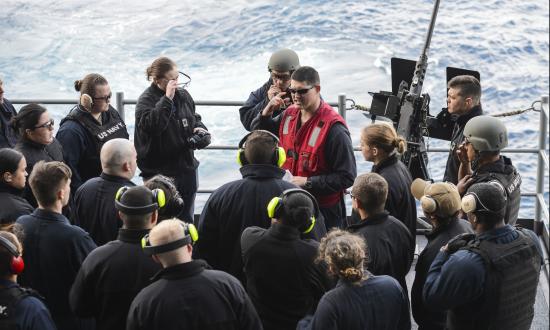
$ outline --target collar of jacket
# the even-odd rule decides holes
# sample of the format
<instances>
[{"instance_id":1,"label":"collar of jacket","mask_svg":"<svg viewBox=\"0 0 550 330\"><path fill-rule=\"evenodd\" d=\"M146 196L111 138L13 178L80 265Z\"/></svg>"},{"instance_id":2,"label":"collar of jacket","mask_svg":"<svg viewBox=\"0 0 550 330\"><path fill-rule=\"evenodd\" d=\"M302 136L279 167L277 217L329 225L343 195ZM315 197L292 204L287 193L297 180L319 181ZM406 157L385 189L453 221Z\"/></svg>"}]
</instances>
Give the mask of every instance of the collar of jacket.
<instances>
[{"instance_id":1,"label":"collar of jacket","mask_svg":"<svg viewBox=\"0 0 550 330\"><path fill-rule=\"evenodd\" d=\"M424 235L430 240L433 239L438 236L438 235L454 225L458 222L458 219L455 215L449 222L442 224L441 224L437 227L433 227L433 229L429 232Z\"/></svg>"},{"instance_id":2,"label":"collar of jacket","mask_svg":"<svg viewBox=\"0 0 550 330\"><path fill-rule=\"evenodd\" d=\"M479 173L479 174L486 173L506 173L510 171L506 171L507 167L509 167L511 171L512 170L514 169L511 167L511 160L508 158L503 156L499 156L501 157L496 161L491 163L485 164L482 166L478 167L474 173L471 175L474 176Z\"/></svg>"},{"instance_id":3,"label":"collar of jacket","mask_svg":"<svg viewBox=\"0 0 550 330\"><path fill-rule=\"evenodd\" d=\"M206 267L205 262L201 260L193 260L186 263L180 264L163 269L156 273L151 280L155 281L161 278L168 280L174 280L188 278L196 275L202 272Z\"/></svg>"},{"instance_id":4,"label":"collar of jacket","mask_svg":"<svg viewBox=\"0 0 550 330\"><path fill-rule=\"evenodd\" d=\"M267 178L276 178L281 179L285 176L285 171L277 166L265 164L249 164L241 167L240 170L243 178L250 178L254 179Z\"/></svg>"},{"instance_id":5,"label":"collar of jacket","mask_svg":"<svg viewBox=\"0 0 550 330\"><path fill-rule=\"evenodd\" d=\"M150 229L126 229L120 228L118 233L117 240L127 243L136 244L141 244L141 240L144 236L150 232Z\"/></svg>"},{"instance_id":6,"label":"collar of jacket","mask_svg":"<svg viewBox=\"0 0 550 330\"><path fill-rule=\"evenodd\" d=\"M0 192L3 192L11 194L17 196L21 196L24 190L22 189L18 189L3 182L0 182Z\"/></svg>"},{"instance_id":7,"label":"collar of jacket","mask_svg":"<svg viewBox=\"0 0 550 330\"><path fill-rule=\"evenodd\" d=\"M363 219L359 222L351 225L347 229L356 230L364 226L380 224L387 220L389 214L387 211L383 211L383 212L376 214L370 216L365 219Z\"/></svg>"},{"instance_id":8,"label":"collar of jacket","mask_svg":"<svg viewBox=\"0 0 550 330\"><path fill-rule=\"evenodd\" d=\"M123 177L107 174L103 172L100 175L101 178L106 181L123 183L130 186L135 186L135 184L131 181Z\"/></svg>"},{"instance_id":9,"label":"collar of jacket","mask_svg":"<svg viewBox=\"0 0 550 330\"><path fill-rule=\"evenodd\" d=\"M508 224L502 227L489 230L484 232L477 235L478 240L487 240L492 241L497 240L502 237L508 235L516 229L510 225Z\"/></svg>"},{"instance_id":10,"label":"collar of jacket","mask_svg":"<svg viewBox=\"0 0 550 330\"><path fill-rule=\"evenodd\" d=\"M273 236L279 239L284 240L289 240L287 241L293 240L300 239L300 233L298 229L291 226L286 225L279 223L275 223L271 225L272 226L268 229L268 233Z\"/></svg>"},{"instance_id":11,"label":"collar of jacket","mask_svg":"<svg viewBox=\"0 0 550 330\"><path fill-rule=\"evenodd\" d=\"M336 288L344 286L353 286L358 287L363 283L368 280L375 275L374 275L364 266L363 270L364 276L365 280L364 278L360 283L359 286L356 286L345 280L339 277L336 285Z\"/></svg>"},{"instance_id":12,"label":"collar of jacket","mask_svg":"<svg viewBox=\"0 0 550 330\"><path fill-rule=\"evenodd\" d=\"M35 149L41 149L41 150L45 149L47 145L39 143L23 137L20 141L21 145L22 145Z\"/></svg>"},{"instance_id":13,"label":"collar of jacket","mask_svg":"<svg viewBox=\"0 0 550 330\"><path fill-rule=\"evenodd\" d=\"M14 287L18 286L17 285L17 283L11 281L6 279L0 279L0 288L4 288L6 289Z\"/></svg>"},{"instance_id":14,"label":"collar of jacket","mask_svg":"<svg viewBox=\"0 0 550 330\"><path fill-rule=\"evenodd\" d=\"M56 221L64 223L70 225L70 223L68 219L62 214L43 209L39 208L36 208L32 214L35 217L50 221Z\"/></svg>"},{"instance_id":15,"label":"collar of jacket","mask_svg":"<svg viewBox=\"0 0 550 330\"><path fill-rule=\"evenodd\" d=\"M372 166L372 168L371 172L378 173L384 168L391 166L397 163L398 159L397 160L397 155L394 151L393 153L389 155L386 159L382 160L379 164L375 165Z\"/></svg>"},{"instance_id":16,"label":"collar of jacket","mask_svg":"<svg viewBox=\"0 0 550 330\"><path fill-rule=\"evenodd\" d=\"M481 105L476 105L478 106L475 106L467 113L458 117L455 121L461 126L465 126L466 124L471 118L482 115L483 113Z\"/></svg>"}]
</instances>

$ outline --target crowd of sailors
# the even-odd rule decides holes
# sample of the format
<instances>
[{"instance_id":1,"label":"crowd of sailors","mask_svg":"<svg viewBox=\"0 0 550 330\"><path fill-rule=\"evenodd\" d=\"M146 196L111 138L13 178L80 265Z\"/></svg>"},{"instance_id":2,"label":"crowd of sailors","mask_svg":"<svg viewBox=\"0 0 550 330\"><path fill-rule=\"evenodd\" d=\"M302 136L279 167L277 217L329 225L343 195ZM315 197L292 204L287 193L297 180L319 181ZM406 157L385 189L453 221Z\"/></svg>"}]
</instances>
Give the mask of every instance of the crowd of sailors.
<instances>
[{"instance_id":1,"label":"crowd of sailors","mask_svg":"<svg viewBox=\"0 0 550 330\"><path fill-rule=\"evenodd\" d=\"M371 173L358 174L350 134L345 120L322 99L320 75L313 67L301 65L297 54L288 48L273 53L268 63L269 79L239 108L240 121L249 132L239 141L237 156L242 179L226 183L210 195L198 219L194 219L194 202L199 180L194 150L208 147L212 138L185 86L188 78L169 57L159 57L145 70L149 84L136 104L134 137L131 143L124 120L110 104L112 94L106 77L92 72L74 83L80 99L61 122L54 138L54 119L46 108L32 102L17 111L4 95L4 85L0 83L0 329L411 329L413 317L419 329L529 329L534 316L534 304L542 257L537 235L515 225L520 207L521 177L509 158L499 153L509 143L506 127L498 119L482 114L480 80L466 74L449 80L447 105L426 130L452 142L442 182L415 180L399 158L408 145L391 124L376 121L362 129L360 142L362 157L373 164ZM417 200L430 227L426 246L417 257L414 282L409 293L405 278L413 263L416 248ZM352 217L346 217L344 194L350 194L353 208ZM132 183L138 167L144 185Z\"/></svg>"}]
</instances>

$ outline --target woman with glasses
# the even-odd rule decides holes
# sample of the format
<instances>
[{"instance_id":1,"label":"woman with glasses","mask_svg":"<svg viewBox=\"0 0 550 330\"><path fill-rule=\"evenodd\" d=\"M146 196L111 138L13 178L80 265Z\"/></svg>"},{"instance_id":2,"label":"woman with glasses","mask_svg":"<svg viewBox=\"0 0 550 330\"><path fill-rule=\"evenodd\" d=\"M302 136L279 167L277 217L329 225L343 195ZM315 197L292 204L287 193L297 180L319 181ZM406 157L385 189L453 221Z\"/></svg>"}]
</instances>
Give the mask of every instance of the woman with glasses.
<instances>
[{"instance_id":1,"label":"woman with glasses","mask_svg":"<svg viewBox=\"0 0 550 330\"><path fill-rule=\"evenodd\" d=\"M194 156L194 149L202 149L210 143L210 135L201 120L201 116L195 112L195 104L190 94L184 88L186 84L180 76L176 63L167 57L161 57L154 60L152 64L146 69L146 79L152 83L140 96L136 104L134 141L137 153L137 163L144 181L158 174L164 175L173 179L176 186L182 197L184 206L179 216L182 220L193 223L194 201L198 185L197 168L199 163Z\"/></svg>"},{"instance_id":2,"label":"woman with glasses","mask_svg":"<svg viewBox=\"0 0 550 330\"><path fill-rule=\"evenodd\" d=\"M35 164L39 161L43 160L47 162L52 161L63 161L63 150L61 144L53 137L54 121L45 107L35 103L31 103L21 108L17 116L12 119L11 126L18 132L20 137L15 149L21 152L24 156L26 160L26 171L30 174ZM37 208L37 203L31 190L27 182L23 196L32 205Z\"/></svg>"},{"instance_id":3,"label":"woman with glasses","mask_svg":"<svg viewBox=\"0 0 550 330\"><path fill-rule=\"evenodd\" d=\"M25 187L27 174L26 169L27 164L24 156L19 152L10 148L2 148L0 151L0 224L4 225L14 223L19 216L32 213L34 209L22 196L23 191Z\"/></svg>"},{"instance_id":4,"label":"woman with glasses","mask_svg":"<svg viewBox=\"0 0 550 330\"><path fill-rule=\"evenodd\" d=\"M102 171L100 159L100 150L104 143L115 138L129 138L124 120L110 104L112 94L107 80L99 74L92 73L79 80L75 81L74 86L76 91L80 92L79 104L72 108L69 113L61 122L59 130L56 136L63 146L65 163L70 167L72 172L71 185L73 195L79 186L89 179L100 175Z\"/></svg>"}]
</instances>

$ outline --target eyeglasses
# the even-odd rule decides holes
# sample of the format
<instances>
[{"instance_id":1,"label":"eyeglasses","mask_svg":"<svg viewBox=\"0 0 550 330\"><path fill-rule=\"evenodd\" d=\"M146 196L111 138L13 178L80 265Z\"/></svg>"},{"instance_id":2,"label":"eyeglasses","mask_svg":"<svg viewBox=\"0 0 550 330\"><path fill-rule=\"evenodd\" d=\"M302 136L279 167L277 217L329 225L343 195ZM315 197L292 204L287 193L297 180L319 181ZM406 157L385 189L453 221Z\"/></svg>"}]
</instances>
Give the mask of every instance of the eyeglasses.
<instances>
[{"instance_id":1,"label":"eyeglasses","mask_svg":"<svg viewBox=\"0 0 550 330\"><path fill-rule=\"evenodd\" d=\"M350 197L353 199L357 198L355 196L355 195L352 194L352 192L349 192Z\"/></svg>"},{"instance_id":2,"label":"eyeglasses","mask_svg":"<svg viewBox=\"0 0 550 330\"><path fill-rule=\"evenodd\" d=\"M102 97L94 97L94 100L103 100L108 103L112 97L112 93L110 91L109 95Z\"/></svg>"},{"instance_id":3,"label":"eyeglasses","mask_svg":"<svg viewBox=\"0 0 550 330\"><path fill-rule=\"evenodd\" d=\"M174 79L168 78L164 78L169 81L172 80L180 81L184 81L185 82L177 83L177 87L178 86L182 88L186 88L189 85L191 81L191 77L188 75L180 71L178 71L178 77L177 77Z\"/></svg>"},{"instance_id":4,"label":"eyeglasses","mask_svg":"<svg viewBox=\"0 0 550 330\"><path fill-rule=\"evenodd\" d=\"M37 126L34 127L34 129L44 128L51 129L54 127L54 121L52 118L51 120L41 125Z\"/></svg>"},{"instance_id":5,"label":"eyeglasses","mask_svg":"<svg viewBox=\"0 0 550 330\"><path fill-rule=\"evenodd\" d=\"M295 89L289 88L288 91L292 94L297 94L295 93L302 95L306 94L310 90L314 88L316 86L310 86L312 87L301 89Z\"/></svg>"},{"instance_id":6,"label":"eyeglasses","mask_svg":"<svg viewBox=\"0 0 550 330\"><path fill-rule=\"evenodd\" d=\"M277 74L272 72L271 75L272 80L279 80L285 82L289 81L291 79L291 75L287 74Z\"/></svg>"}]
</instances>

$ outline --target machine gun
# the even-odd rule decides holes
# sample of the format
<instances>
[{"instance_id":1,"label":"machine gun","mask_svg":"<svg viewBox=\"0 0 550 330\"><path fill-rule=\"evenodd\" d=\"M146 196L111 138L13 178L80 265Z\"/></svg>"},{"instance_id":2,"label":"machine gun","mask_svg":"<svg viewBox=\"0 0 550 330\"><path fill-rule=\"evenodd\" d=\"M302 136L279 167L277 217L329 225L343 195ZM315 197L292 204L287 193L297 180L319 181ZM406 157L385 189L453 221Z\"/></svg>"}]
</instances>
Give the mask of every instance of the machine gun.
<instances>
[{"instance_id":1,"label":"machine gun","mask_svg":"<svg viewBox=\"0 0 550 330\"><path fill-rule=\"evenodd\" d=\"M370 93L373 97L371 106L369 111L373 121L379 116L383 116L390 119L396 128L398 134L404 137L407 142L407 149L401 157L402 162L407 166L413 178L421 178L425 180L429 180L430 176L427 169L428 158L423 136L427 135L427 118L429 111L430 98L428 94L421 94L428 63L427 53L430 45L440 0L435 0L429 28L423 49L419 59L415 64L414 73L409 83L405 80L400 81L398 88L393 87L394 93L386 92ZM392 58L392 73L395 66L407 64L406 60Z\"/></svg>"}]
</instances>

